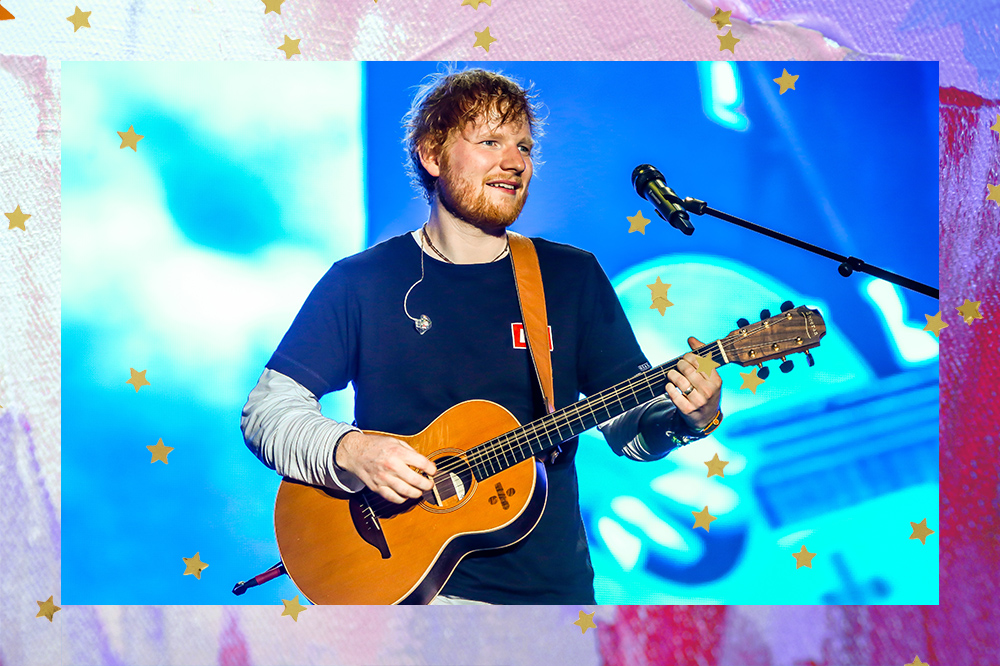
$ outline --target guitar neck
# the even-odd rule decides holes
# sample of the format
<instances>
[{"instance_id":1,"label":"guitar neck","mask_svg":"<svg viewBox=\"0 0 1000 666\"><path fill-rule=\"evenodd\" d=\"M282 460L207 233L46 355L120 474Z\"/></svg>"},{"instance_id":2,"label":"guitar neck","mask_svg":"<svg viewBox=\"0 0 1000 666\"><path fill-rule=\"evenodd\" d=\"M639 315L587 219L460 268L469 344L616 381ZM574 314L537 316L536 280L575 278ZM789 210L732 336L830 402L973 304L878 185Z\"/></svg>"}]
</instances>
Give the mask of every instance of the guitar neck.
<instances>
[{"instance_id":1,"label":"guitar neck","mask_svg":"<svg viewBox=\"0 0 1000 666\"><path fill-rule=\"evenodd\" d=\"M477 479L481 481L508 468L558 445L635 407L666 393L667 373L676 366L681 357L672 360L636 375L607 389L470 449L467 453L468 460ZM693 351L698 355L712 358L720 366L729 362L719 340Z\"/></svg>"}]
</instances>

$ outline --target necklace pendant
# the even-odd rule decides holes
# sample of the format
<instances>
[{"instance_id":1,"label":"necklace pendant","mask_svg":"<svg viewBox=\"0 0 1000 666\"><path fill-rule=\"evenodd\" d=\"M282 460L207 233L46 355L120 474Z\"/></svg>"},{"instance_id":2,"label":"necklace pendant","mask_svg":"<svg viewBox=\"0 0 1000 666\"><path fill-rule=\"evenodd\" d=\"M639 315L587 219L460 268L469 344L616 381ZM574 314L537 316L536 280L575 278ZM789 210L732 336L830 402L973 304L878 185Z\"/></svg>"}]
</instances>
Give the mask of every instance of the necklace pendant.
<instances>
[{"instance_id":1,"label":"necklace pendant","mask_svg":"<svg viewBox=\"0 0 1000 666\"><path fill-rule=\"evenodd\" d=\"M426 333L431 327L431 320L425 315L421 315L419 319L415 321L415 327L418 332L422 335Z\"/></svg>"}]
</instances>

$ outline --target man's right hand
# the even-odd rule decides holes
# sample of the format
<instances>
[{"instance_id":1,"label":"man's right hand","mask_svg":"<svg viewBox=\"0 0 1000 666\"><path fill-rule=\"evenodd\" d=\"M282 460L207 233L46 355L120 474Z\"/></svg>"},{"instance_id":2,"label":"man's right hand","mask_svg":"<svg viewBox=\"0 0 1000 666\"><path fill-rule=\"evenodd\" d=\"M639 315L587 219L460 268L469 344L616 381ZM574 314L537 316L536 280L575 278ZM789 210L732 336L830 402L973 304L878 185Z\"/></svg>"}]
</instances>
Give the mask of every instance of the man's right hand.
<instances>
[{"instance_id":1,"label":"man's right hand","mask_svg":"<svg viewBox=\"0 0 1000 666\"><path fill-rule=\"evenodd\" d=\"M432 477L436 472L436 465L403 441L385 435L369 435L353 431L343 436L337 448L335 463L341 468L355 475L370 489L393 503L400 504L410 499L418 498L433 487L433 481L412 468Z\"/></svg>"}]
</instances>

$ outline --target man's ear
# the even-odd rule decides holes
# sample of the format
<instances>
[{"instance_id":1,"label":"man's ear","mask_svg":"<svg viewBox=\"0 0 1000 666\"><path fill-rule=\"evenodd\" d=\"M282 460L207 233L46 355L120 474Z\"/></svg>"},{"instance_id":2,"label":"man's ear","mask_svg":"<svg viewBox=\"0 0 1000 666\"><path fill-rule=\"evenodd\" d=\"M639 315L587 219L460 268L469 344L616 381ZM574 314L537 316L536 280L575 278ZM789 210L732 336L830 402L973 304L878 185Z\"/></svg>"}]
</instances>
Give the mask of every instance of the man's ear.
<instances>
[{"instance_id":1,"label":"man's ear","mask_svg":"<svg viewBox=\"0 0 1000 666\"><path fill-rule=\"evenodd\" d=\"M420 162L423 167L431 176L436 178L440 176L441 171L439 158L441 147L436 150L432 150L429 141L425 140L419 144L417 149Z\"/></svg>"}]
</instances>

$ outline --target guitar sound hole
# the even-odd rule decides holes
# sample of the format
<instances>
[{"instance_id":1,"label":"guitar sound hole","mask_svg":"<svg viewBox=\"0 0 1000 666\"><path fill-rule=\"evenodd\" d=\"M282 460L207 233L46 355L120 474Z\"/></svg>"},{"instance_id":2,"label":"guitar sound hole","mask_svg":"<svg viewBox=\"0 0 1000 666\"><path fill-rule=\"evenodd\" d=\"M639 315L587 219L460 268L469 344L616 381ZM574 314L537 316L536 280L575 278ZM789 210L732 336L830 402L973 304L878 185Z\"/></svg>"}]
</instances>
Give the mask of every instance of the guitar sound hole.
<instances>
[{"instance_id":1,"label":"guitar sound hole","mask_svg":"<svg viewBox=\"0 0 1000 666\"><path fill-rule=\"evenodd\" d=\"M445 456L434 461L438 471L435 477L435 488L430 491L424 493L424 501L434 506L442 508L449 508L460 503L471 489L473 482L473 476L470 468L466 462L460 458L453 456Z\"/></svg>"}]
</instances>

